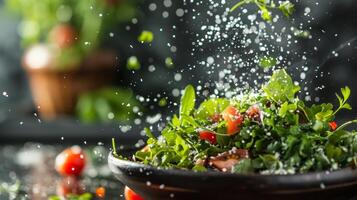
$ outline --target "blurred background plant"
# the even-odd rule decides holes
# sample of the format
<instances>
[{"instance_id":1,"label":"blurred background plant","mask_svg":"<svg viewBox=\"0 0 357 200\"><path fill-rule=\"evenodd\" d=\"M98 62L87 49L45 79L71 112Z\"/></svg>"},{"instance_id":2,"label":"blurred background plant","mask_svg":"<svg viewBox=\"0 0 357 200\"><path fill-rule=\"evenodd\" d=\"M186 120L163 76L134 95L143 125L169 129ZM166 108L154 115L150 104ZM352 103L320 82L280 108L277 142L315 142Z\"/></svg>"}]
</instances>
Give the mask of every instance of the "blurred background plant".
<instances>
[{"instance_id":1,"label":"blurred background plant","mask_svg":"<svg viewBox=\"0 0 357 200\"><path fill-rule=\"evenodd\" d=\"M84 94L80 97L76 107L76 112L81 121L88 123L99 122L106 122L104 123L115 121L127 122L131 121L139 114L142 109L141 104L136 100L132 90L128 89L114 88L105 88L97 91L89 92Z\"/></svg>"},{"instance_id":2,"label":"blurred background plant","mask_svg":"<svg viewBox=\"0 0 357 200\"><path fill-rule=\"evenodd\" d=\"M43 118L52 119L62 115L72 115L76 113L78 117L86 122L115 120L124 121L132 118L130 108L122 105L127 104L138 105L129 89L101 89L111 85L118 59L117 53L102 46L105 37L113 37L114 33L110 32L112 27L131 20L137 13L138 0L87 0L83 1L73 0L5 0L5 7L10 11L18 15L21 19L18 29L21 40L20 44L25 50L22 63L27 72L35 104ZM77 108L78 113L75 109L78 99L80 99Z\"/></svg>"},{"instance_id":3,"label":"blurred background plant","mask_svg":"<svg viewBox=\"0 0 357 200\"><path fill-rule=\"evenodd\" d=\"M7 9L21 16L21 22L19 25L19 31L21 39L21 44L25 49L39 43L44 43L49 45L56 56L55 57L56 68L62 68L78 66L84 56L96 49L101 44L102 39L108 28L122 22L126 22L134 17L137 11L136 6L139 0L87 0L83 1L73 0L6 0L5 4Z\"/></svg>"}]
</instances>

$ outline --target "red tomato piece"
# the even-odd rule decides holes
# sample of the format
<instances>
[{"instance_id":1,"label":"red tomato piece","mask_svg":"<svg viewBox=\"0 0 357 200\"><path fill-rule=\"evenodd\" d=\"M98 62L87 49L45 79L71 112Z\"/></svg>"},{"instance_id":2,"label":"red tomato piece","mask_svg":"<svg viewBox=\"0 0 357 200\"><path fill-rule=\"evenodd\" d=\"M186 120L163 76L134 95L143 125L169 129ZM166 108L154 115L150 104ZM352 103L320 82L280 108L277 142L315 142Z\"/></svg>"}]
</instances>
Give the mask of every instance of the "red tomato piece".
<instances>
[{"instance_id":1,"label":"red tomato piece","mask_svg":"<svg viewBox=\"0 0 357 200\"><path fill-rule=\"evenodd\" d=\"M248 110L247 109L246 113L249 119L250 118L252 120L259 121L260 119L260 109L258 105L254 105L250 106Z\"/></svg>"},{"instance_id":2,"label":"red tomato piece","mask_svg":"<svg viewBox=\"0 0 357 200\"><path fill-rule=\"evenodd\" d=\"M227 134L229 135L233 135L239 132L240 130L240 125L241 125L243 121L243 117L239 112L234 106L228 106L222 113L222 117L227 123Z\"/></svg>"},{"instance_id":3,"label":"red tomato piece","mask_svg":"<svg viewBox=\"0 0 357 200\"><path fill-rule=\"evenodd\" d=\"M79 176L82 172L85 166L86 162L85 154L84 153L82 149L78 146L74 146L66 149L57 156L55 162L55 168L61 175L68 176Z\"/></svg>"},{"instance_id":4,"label":"red tomato piece","mask_svg":"<svg viewBox=\"0 0 357 200\"><path fill-rule=\"evenodd\" d=\"M330 122L329 121L329 125L331 129L331 130L335 131L336 130L338 126L336 122L334 121Z\"/></svg>"},{"instance_id":5,"label":"red tomato piece","mask_svg":"<svg viewBox=\"0 0 357 200\"><path fill-rule=\"evenodd\" d=\"M124 193L125 199L128 200L144 200L141 196L137 194L131 189L127 186L125 186Z\"/></svg>"},{"instance_id":6,"label":"red tomato piece","mask_svg":"<svg viewBox=\"0 0 357 200\"><path fill-rule=\"evenodd\" d=\"M201 140L205 140L211 143L212 144L216 144L217 142L216 138L216 134L212 133L214 132L208 131L203 131L199 132L199 137Z\"/></svg>"}]
</instances>

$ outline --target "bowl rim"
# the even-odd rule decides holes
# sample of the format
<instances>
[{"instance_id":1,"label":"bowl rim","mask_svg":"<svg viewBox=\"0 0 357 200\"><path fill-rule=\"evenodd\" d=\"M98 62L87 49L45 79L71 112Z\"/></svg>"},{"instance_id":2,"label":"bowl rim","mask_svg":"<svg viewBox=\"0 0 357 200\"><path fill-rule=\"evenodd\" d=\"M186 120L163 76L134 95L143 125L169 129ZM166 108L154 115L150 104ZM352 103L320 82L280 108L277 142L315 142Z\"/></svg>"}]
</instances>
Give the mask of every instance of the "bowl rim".
<instances>
[{"instance_id":1,"label":"bowl rim","mask_svg":"<svg viewBox=\"0 0 357 200\"><path fill-rule=\"evenodd\" d=\"M190 170L182 169L178 169L162 168L149 165L141 163L123 159L118 158L114 156L112 150L108 157L108 162L114 164L115 166L128 167L132 169L142 169L154 171L167 174L183 176L197 177L201 177L202 175L226 178L265 178L269 179L272 178L287 179L298 178L302 180L305 179L306 181L310 177L315 176L317 181L324 182L335 182L347 177L354 180L357 184L357 170L350 167L345 168L332 171L323 171L303 173L289 174L269 174L247 173L243 174L235 173L227 173L216 171L208 171L202 172Z\"/></svg>"}]
</instances>

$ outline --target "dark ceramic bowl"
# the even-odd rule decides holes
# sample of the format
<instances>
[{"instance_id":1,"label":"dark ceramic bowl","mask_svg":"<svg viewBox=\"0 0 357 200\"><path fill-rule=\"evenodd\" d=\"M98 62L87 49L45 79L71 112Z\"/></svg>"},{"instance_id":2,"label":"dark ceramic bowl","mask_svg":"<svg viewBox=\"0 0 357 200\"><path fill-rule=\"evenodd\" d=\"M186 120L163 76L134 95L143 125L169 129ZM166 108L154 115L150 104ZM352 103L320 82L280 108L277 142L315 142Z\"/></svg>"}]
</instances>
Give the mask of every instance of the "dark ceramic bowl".
<instances>
[{"instance_id":1,"label":"dark ceramic bowl","mask_svg":"<svg viewBox=\"0 0 357 200\"><path fill-rule=\"evenodd\" d=\"M231 174L219 172L197 172L185 170L167 169L160 169L134 162L119 159L110 154L108 158L109 167L119 181L131 188L147 200L152 200L175 199L184 200L215 199L220 200L247 199L251 200L256 199L270 200L271 199L282 200L299 199L297 200L314 199L357 199L357 171L349 168L332 172L322 172L292 175L269 175L247 174Z\"/></svg>"}]
</instances>

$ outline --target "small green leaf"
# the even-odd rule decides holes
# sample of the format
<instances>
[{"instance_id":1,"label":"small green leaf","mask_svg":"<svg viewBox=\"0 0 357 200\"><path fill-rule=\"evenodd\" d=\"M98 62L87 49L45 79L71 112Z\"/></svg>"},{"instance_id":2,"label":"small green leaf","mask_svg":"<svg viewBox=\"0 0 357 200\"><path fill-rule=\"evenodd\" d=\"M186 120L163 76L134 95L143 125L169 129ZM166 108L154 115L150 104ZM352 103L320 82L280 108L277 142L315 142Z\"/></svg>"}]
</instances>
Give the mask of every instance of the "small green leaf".
<instances>
[{"instance_id":1,"label":"small green leaf","mask_svg":"<svg viewBox=\"0 0 357 200\"><path fill-rule=\"evenodd\" d=\"M333 114L330 115L335 115L338 111L342 109L346 109L350 110L352 109L351 105L347 103L347 101L350 96L351 92L349 87L345 86L344 88L341 88L341 91L343 98L339 95L336 92L336 97L337 97L339 102L339 106Z\"/></svg>"},{"instance_id":2,"label":"small green leaf","mask_svg":"<svg viewBox=\"0 0 357 200\"><path fill-rule=\"evenodd\" d=\"M261 15L262 19L268 22L271 22L272 21L272 17L270 11L264 7L261 7Z\"/></svg>"},{"instance_id":3,"label":"small green leaf","mask_svg":"<svg viewBox=\"0 0 357 200\"><path fill-rule=\"evenodd\" d=\"M282 2L279 6L279 10L281 10L281 11L286 17L290 17L294 11L294 4L293 4L289 1L286 1Z\"/></svg>"},{"instance_id":4,"label":"small green leaf","mask_svg":"<svg viewBox=\"0 0 357 200\"><path fill-rule=\"evenodd\" d=\"M158 105L161 107L163 107L167 105L167 101L166 98L161 98L159 101Z\"/></svg>"},{"instance_id":5,"label":"small green leaf","mask_svg":"<svg viewBox=\"0 0 357 200\"><path fill-rule=\"evenodd\" d=\"M297 107L297 105L295 104L289 104L288 102L284 102L281 106L281 109L280 107L278 115L282 117L285 117L288 112L292 112L296 111Z\"/></svg>"},{"instance_id":6,"label":"small green leaf","mask_svg":"<svg viewBox=\"0 0 357 200\"><path fill-rule=\"evenodd\" d=\"M136 56L132 56L128 58L127 61L127 69L132 70L139 70L141 67L141 65L137 57Z\"/></svg>"},{"instance_id":7,"label":"small green leaf","mask_svg":"<svg viewBox=\"0 0 357 200\"><path fill-rule=\"evenodd\" d=\"M341 92L343 96L343 97L346 101L350 96L351 92L349 87L345 86L345 88L341 88Z\"/></svg>"},{"instance_id":8,"label":"small green leaf","mask_svg":"<svg viewBox=\"0 0 357 200\"><path fill-rule=\"evenodd\" d=\"M294 84L291 78L284 69L282 69L274 71L272 76L268 83L264 86L263 85L263 90L267 95L267 97L279 103L282 103L286 101L291 101L295 98L295 94L300 90L300 87L295 85Z\"/></svg>"},{"instance_id":9,"label":"small green leaf","mask_svg":"<svg viewBox=\"0 0 357 200\"><path fill-rule=\"evenodd\" d=\"M138 41L142 43L148 43L152 42L154 38L154 34L150 31L145 30L143 31L142 31L140 35L138 37Z\"/></svg>"},{"instance_id":10,"label":"small green leaf","mask_svg":"<svg viewBox=\"0 0 357 200\"><path fill-rule=\"evenodd\" d=\"M209 99L201 103L195 114L196 117L200 119L207 120L208 118L220 113L228 106L230 105L230 101L228 99L220 98L212 98L214 99Z\"/></svg>"},{"instance_id":11,"label":"small green leaf","mask_svg":"<svg viewBox=\"0 0 357 200\"><path fill-rule=\"evenodd\" d=\"M195 91L192 85L187 85L185 89L183 94L181 98L180 111L180 117L183 115L190 115L192 110L194 109L196 97L195 96Z\"/></svg>"},{"instance_id":12,"label":"small green leaf","mask_svg":"<svg viewBox=\"0 0 357 200\"><path fill-rule=\"evenodd\" d=\"M259 66L263 68L263 69L267 69L272 67L276 65L277 63L276 59L272 57L264 56L260 58L259 62Z\"/></svg>"},{"instance_id":13,"label":"small green leaf","mask_svg":"<svg viewBox=\"0 0 357 200\"><path fill-rule=\"evenodd\" d=\"M173 68L174 66L173 59L171 57L167 57L165 60L165 64L167 68Z\"/></svg>"}]
</instances>

